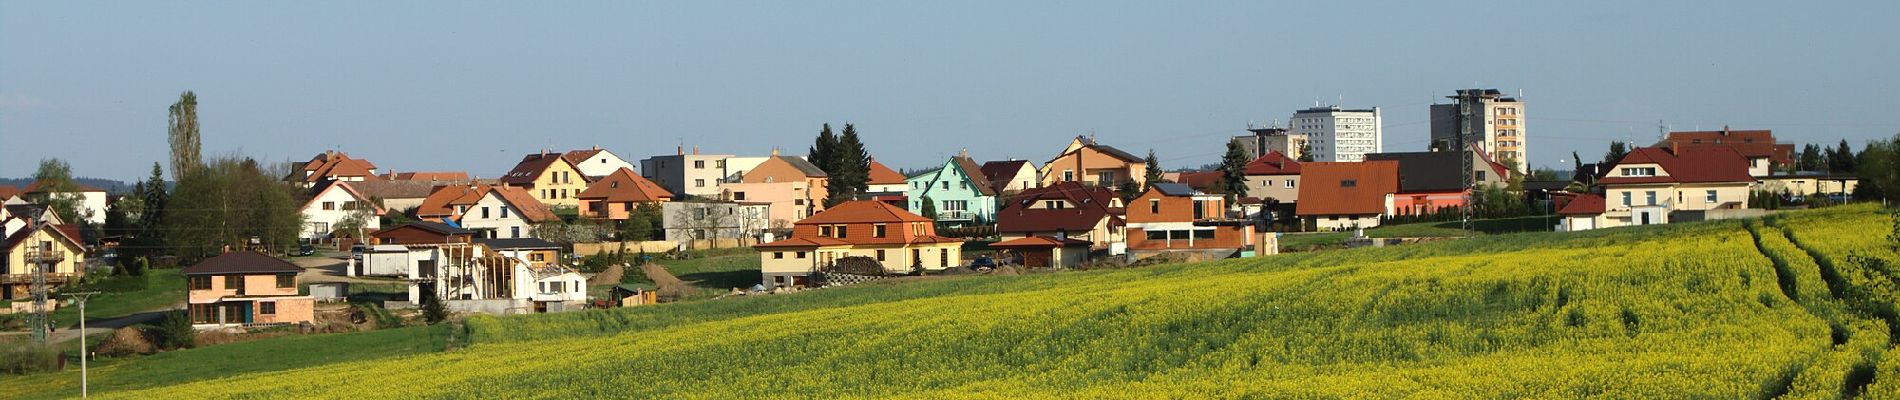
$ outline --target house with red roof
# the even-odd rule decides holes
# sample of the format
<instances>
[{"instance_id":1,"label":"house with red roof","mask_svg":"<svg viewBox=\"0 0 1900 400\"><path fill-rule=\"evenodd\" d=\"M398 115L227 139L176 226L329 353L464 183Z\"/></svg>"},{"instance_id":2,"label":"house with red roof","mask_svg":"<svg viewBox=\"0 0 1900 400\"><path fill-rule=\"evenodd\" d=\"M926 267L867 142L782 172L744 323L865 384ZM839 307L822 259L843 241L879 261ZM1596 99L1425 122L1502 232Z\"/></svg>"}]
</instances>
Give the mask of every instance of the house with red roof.
<instances>
[{"instance_id":1,"label":"house with red roof","mask_svg":"<svg viewBox=\"0 0 1900 400\"><path fill-rule=\"evenodd\" d=\"M997 232L1004 241L1041 236L1059 241L1078 240L1089 242L1092 249L1111 249L1124 244L1123 230L1126 224L1123 215L1126 211L1122 200L1109 188L1090 186L1077 182L1061 182L1050 186L1036 187L1025 190L1012 197L997 214Z\"/></svg>"},{"instance_id":2,"label":"house with red roof","mask_svg":"<svg viewBox=\"0 0 1900 400\"><path fill-rule=\"evenodd\" d=\"M892 193L901 194L907 190L905 176L872 158L869 162L867 186L866 193L883 193L888 194Z\"/></svg>"},{"instance_id":3,"label":"house with red roof","mask_svg":"<svg viewBox=\"0 0 1900 400\"><path fill-rule=\"evenodd\" d=\"M838 204L794 224L791 235L785 239L753 246L760 256L763 284L768 289L780 287L808 287L816 283L811 276L835 265L844 257L864 257L879 262L887 272L901 273L917 269L940 270L960 265L962 240L937 235L934 221L883 202L868 200L857 200Z\"/></svg>"},{"instance_id":4,"label":"house with red roof","mask_svg":"<svg viewBox=\"0 0 1900 400\"><path fill-rule=\"evenodd\" d=\"M55 289L83 278L86 251L78 225L62 223L54 212L42 205L16 204L0 209L0 226L4 226L4 231L0 233L0 298L9 300L30 297L36 263L52 263L45 281Z\"/></svg>"},{"instance_id":5,"label":"house with red roof","mask_svg":"<svg viewBox=\"0 0 1900 400\"><path fill-rule=\"evenodd\" d=\"M1281 203L1296 203L1298 199L1301 162L1278 151L1270 151L1260 157L1249 162L1244 168L1247 196L1267 200L1275 200Z\"/></svg>"},{"instance_id":6,"label":"house with red roof","mask_svg":"<svg viewBox=\"0 0 1900 400\"><path fill-rule=\"evenodd\" d=\"M533 238L533 224L552 221L559 218L550 207L534 198L529 190L508 185L466 184L438 186L416 209L416 217L430 222L451 223L460 228L473 231L475 236L486 238Z\"/></svg>"},{"instance_id":7,"label":"house with red roof","mask_svg":"<svg viewBox=\"0 0 1900 400\"><path fill-rule=\"evenodd\" d=\"M1679 131L1669 132L1655 147L1721 146L1730 148L1748 159L1750 175L1759 177L1768 175L1778 166L1794 165L1794 144L1777 142L1771 130L1731 130L1725 125L1721 131Z\"/></svg>"},{"instance_id":8,"label":"house with red roof","mask_svg":"<svg viewBox=\"0 0 1900 400\"><path fill-rule=\"evenodd\" d=\"M367 160L352 158L345 153L331 150L315 155L311 160L293 165L293 176L286 178L307 188L313 187L322 182L330 180L353 181L381 180L375 165Z\"/></svg>"},{"instance_id":9,"label":"house with red roof","mask_svg":"<svg viewBox=\"0 0 1900 400\"><path fill-rule=\"evenodd\" d=\"M1180 183L1165 182L1152 184L1149 189L1129 202L1126 212L1126 247L1130 258L1139 259L1170 253L1187 254L1190 259L1215 259L1233 256L1253 242L1255 220L1243 218L1229 218L1224 196L1202 192Z\"/></svg>"},{"instance_id":10,"label":"house with red roof","mask_svg":"<svg viewBox=\"0 0 1900 400\"><path fill-rule=\"evenodd\" d=\"M305 228L299 237L309 240L329 239L345 221L355 219L362 222L357 232L343 232L348 236L362 238L369 232L373 232L380 229L380 217L386 214L386 209L353 187L349 181L335 180L324 180L308 191L300 211L304 218Z\"/></svg>"},{"instance_id":11,"label":"house with red roof","mask_svg":"<svg viewBox=\"0 0 1900 400\"><path fill-rule=\"evenodd\" d=\"M1355 228L1371 228L1380 225L1380 217L1395 214L1395 196L1399 191L1399 162L1387 160L1370 160L1359 162L1311 162L1302 164L1298 202L1296 206L1296 215L1302 219L1305 225L1321 230L1343 230Z\"/></svg>"},{"instance_id":12,"label":"house with red roof","mask_svg":"<svg viewBox=\"0 0 1900 400\"><path fill-rule=\"evenodd\" d=\"M637 207L642 204L657 204L673 200L673 194L651 181L635 173L629 168L622 168L600 178L591 184L579 194L581 215L587 218L615 220L629 219Z\"/></svg>"},{"instance_id":13,"label":"house with red roof","mask_svg":"<svg viewBox=\"0 0 1900 400\"><path fill-rule=\"evenodd\" d=\"M1473 188L1506 186L1513 170L1496 161L1476 143L1471 143L1469 152L1442 151L1389 153L1374 153L1365 155L1367 160L1388 160L1398 162L1398 191L1394 197L1394 215L1420 215L1464 207L1469 194L1465 187L1465 174L1469 174ZM1465 164L1461 157L1470 157L1471 170L1461 172Z\"/></svg>"},{"instance_id":14,"label":"house with red roof","mask_svg":"<svg viewBox=\"0 0 1900 400\"><path fill-rule=\"evenodd\" d=\"M995 161L985 162L979 169L997 192L1001 194L1012 194L1040 186L1037 177L1037 169L1033 163L1027 160L1010 160L1006 161Z\"/></svg>"},{"instance_id":15,"label":"house with red roof","mask_svg":"<svg viewBox=\"0 0 1900 400\"><path fill-rule=\"evenodd\" d=\"M1566 230L1576 230L1635 225L1664 224L1674 221L1691 221L1716 218L1736 213L1721 211L1747 209L1750 189L1757 181L1750 173L1750 159L1729 146L1689 146L1638 147L1620 159L1598 183L1602 188L1601 204L1579 198L1558 211L1568 219L1597 214L1587 226L1581 220Z\"/></svg>"}]
</instances>

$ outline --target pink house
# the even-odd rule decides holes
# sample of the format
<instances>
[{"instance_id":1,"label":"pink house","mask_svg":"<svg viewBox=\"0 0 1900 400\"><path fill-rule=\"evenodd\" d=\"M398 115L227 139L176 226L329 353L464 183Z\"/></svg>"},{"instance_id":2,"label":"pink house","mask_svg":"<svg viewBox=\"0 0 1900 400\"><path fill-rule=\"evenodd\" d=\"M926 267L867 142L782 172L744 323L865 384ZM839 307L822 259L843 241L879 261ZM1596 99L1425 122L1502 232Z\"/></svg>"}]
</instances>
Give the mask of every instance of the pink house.
<instances>
[{"instance_id":1,"label":"pink house","mask_svg":"<svg viewBox=\"0 0 1900 400\"><path fill-rule=\"evenodd\" d=\"M206 259L181 271L187 280L188 314L195 328L233 327L270 324L291 324L313 321L314 297L299 294L298 275L303 269L283 260L257 252L244 251L227 253Z\"/></svg>"}]
</instances>

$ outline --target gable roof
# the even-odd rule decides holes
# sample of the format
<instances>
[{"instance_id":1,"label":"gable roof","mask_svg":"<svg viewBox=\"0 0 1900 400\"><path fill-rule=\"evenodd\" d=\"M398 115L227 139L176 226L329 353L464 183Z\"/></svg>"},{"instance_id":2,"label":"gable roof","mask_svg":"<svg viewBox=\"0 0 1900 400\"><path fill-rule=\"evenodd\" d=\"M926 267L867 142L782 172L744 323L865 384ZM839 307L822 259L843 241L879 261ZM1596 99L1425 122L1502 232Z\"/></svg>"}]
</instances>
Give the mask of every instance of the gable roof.
<instances>
[{"instance_id":1,"label":"gable roof","mask_svg":"<svg viewBox=\"0 0 1900 400\"><path fill-rule=\"evenodd\" d=\"M23 192L18 188L11 185L0 185L0 200L2 200L20 195Z\"/></svg>"},{"instance_id":2,"label":"gable roof","mask_svg":"<svg viewBox=\"0 0 1900 400\"><path fill-rule=\"evenodd\" d=\"M1031 168L1031 175L1034 176L1034 169L1027 160L1011 160L1007 161L994 161L986 162L980 166L980 170L982 174L999 192L1002 187L1008 186L1008 181L1024 168Z\"/></svg>"},{"instance_id":3,"label":"gable roof","mask_svg":"<svg viewBox=\"0 0 1900 400\"><path fill-rule=\"evenodd\" d=\"M1375 161L1357 162L1312 162L1303 164L1299 192L1300 201L1296 203L1296 215L1350 215L1383 214L1386 210L1386 196L1398 192L1398 161Z\"/></svg>"},{"instance_id":4,"label":"gable roof","mask_svg":"<svg viewBox=\"0 0 1900 400\"><path fill-rule=\"evenodd\" d=\"M1175 180L1177 183L1186 185L1192 188L1209 190L1213 190L1218 187L1225 174L1217 169L1213 171L1205 171L1185 172L1179 173Z\"/></svg>"},{"instance_id":5,"label":"gable roof","mask_svg":"<svg viewBox=\"0 0 1900 400\"><path fill-rule=\"evenodd\" d=\"M1086 246L1093 246L1092 242L1071 238L1057 239L1052 237L1042 236L1027 236L1025 237L992 243L988 247L1011 247L1032 248Z\"/></svg>"},{"instance_id":6,"label":"gable roof","mask_svg":"<svg viewBox=\"0 0 1900 400\"><path fill-rule=\"evenodd\" d=\"M867 184L874 185L880 185L895 184L900 185L905 184L905 176L872 159L869 164Z\"/></svg>"},{"instance_id":7,"label":"gable roof","mask_svg":"<svg viewBox=\"0 0 1900 400\"><path fill-rule=\"evenodd\" d=\"M1368 160L1379 160L1396 161L1398 165L1398 193L1445 192L1462 192L1464 188L1464 175L1460 171L1465 167L1460 159L1465 154L1461 152L1442 151L1432 152L1371 153L1364 156Z\"/></svg>"},{"instance_id":8,"label":"gable roof","mask_svg":"<svg viewBox=\"0 0 1900 400\"><path fill-rule=\"evenodd\" d=\"M300 209L308 209L317 202L322 195L331 190L343 190L359 202L370 205L373 214L379 216L383 215L387 212L382 206L375 203L371 198L356 190L353 185L341 180L326 180L306 192L308 198Z\"/></svg>"},{"instance_id":9,"label":"gable roof","mask_svg":"<svg viewBox=\"0 0 1900 400\"><path fill-rule=\"evenodd\" d=\"M803 220L797 221L796 225L823 224L898 222L935 222L931 220L887 203L873 200L855 200L845 202L829 208Z\"/></svg>"},{"instance_id":10,"label":"gable roof","mask_svg":"<svg viewBox=\"0 0 1900 400\"><path fill-rule=\"evenodd\" d=\"M398 173L393 171L382 176L387 180L408 181L465 181L470 178L466 172L458 171L425 171L403 172Z\"/></svg>"},{"instance_id":11,"label":"gable roof","mask_svg":"<svg viewBox=\"0 0 1900 400\"><path fill-rule=\"evenodd\" d=\"M309 161L303 164L301 168L307 174L296 178L304 182L316 182L329 179L333 177L362 177L366 179L380 179L371 172L377 167L367 160L351 158L346 153L334 151L326 151L316 155Z\"/></svg>"},{"instance_id":12,"label":"gable roof","mask_svg":"<svg viewBox=\"0 0 1900 400\"><path fill-rule=\"evenodd\" d=\"M1145 163L1145 159L1111 146L1102 145L1087 137L1082 136L1078 136L1071 142L1071 146L1079 144L1080 148L1070 151L1066 146L1063 152L1062 152L1045 164L1052 163L1066 155L1071 153L1078 152L1085 148L1092 149L1120 160L1129 163Z\"/></svg>"},{"instance_id":13,"label":"gable roof","mask_svg":"<svg viewBox=\"0 0 1900 400\"><path fill-rule=\"evenodd\" d=\"M273 274L300 273L304 270L291 263L275 257L252 251L229 252L205 259L189 267L184 268L181 272L186 275L248 274Z\"/></svg>"},{"instance_id":14,"label":"gable roof","mask_svg":"<svg viewBox=\"0 0 1900 400\"><path fill-rule=\"evenodd\" d=\"M557 163L567 163L571 169L573 164L568 162L559 154L544 152L526 155L515 167L501 177L500 181L504 183L531 185L547 169Z\"/></svg>"},{"instance_id":15,"label":"gable roof","mask_svg":"<svg viewBox=\"0 0 1900 400\"><path fill-rule=\"evenodd\" d=\"M520 187L510 186L495 186L483 185L493 194L510 206L524 219L530 222L546 222L555 220L559 218L548 205L532 197L528 190Z\"/></svg>"},{"instance_id":16,"label":"gable roof","mask_svg":"<svg viewBox=\"0 0 1900 400\"><path fill-rule=\"evenodd\" d=\"M385 200L398 199L419 199L428 197L442 182L422 180L382 180L380 181L369 181L351 182L350 186L359 193L371 198L380 198Z\"/></svg>"},{"instance_id":17,"label":"gable roof","mask_svg":"<svg viewBox=\"0 0 1900 400\"><path fill-rule=\"evenodd\" d=\"M19 193L26 194L43 193L47 190L42 187L41 182L37 180L28 184L19 190ZM76 182L69 182L72 187L71 192L104 192L106 190ZM7 196L0 196L1 199Z\"/></svg>"},{"instance_id":18,"label":"gable roof","mask_svg":"<svg viewBox=\"0 0 1900 400\"><path fill-rule=\"evenodd\" d=\"M471 206L478 203L492 193L516 211L522 218L532 222L540 222L551 221L558 218L546 204L534 199L526 189L512 186L499 186L483 184L440 185L416 208L416 217L425 219L455 217L457 206Z\"/></svg>"},{"instance_id":19,"label":"gable roof","mask_svg":"<svg viewBox=\"0 0 1900 400\"><path fill-rule=\"evenodd\" d=\"M572 164L579 164L605 150L597 148L592 148L592 149L568 151L562 154L562 157Z\"/></svg>"},{"instance_id":20,"label":"gable roof","mask_svg":"<svg viewBox=\"0 0 1900 400\"><path fill-rule=\"evenodd\" d=\"M1276 150L1268 153L1246 164L1244 171L1245 175L1299 175L1301 162L1289 157Z\"/></svg>"},{"instance_id":21,"label":"gable roof","mask_svg":"<svg viewBox=\"0 0 1900 400\"><path fill-rule=\"evenodd\" d=\"M953 156L951 161L971 182L982 196L995 196L998 192L983 172L981 168L972 158L965 156Z\"/></svg>"},{"instance_id":22,"label":"gable roof","mask_svg":"<svg viewBox=\"0 0 1900 400\"><path fill-rule=\"evenodd\" d=\"M60 238L69 244L83 250L85 248L79 226L72 224L49 224L46 228L54 233L52 236ZM28 218L22 217L18 219L28 222L27 226L15 232L10 236L1 239L5 242L0 244L0 249L14 249L38 230L32 228L36 225Z\"/></svg>"},{"instance_id":23,"label":"gable roof","mask_svg":"<svg viewBox=\"0 0 1900 400\"><path fill-rule=\"evenodd\" d=\"M1634 149L1617 162L1616 167L1632 164L1657 164L1669 176L1635 177L1605 177L1599 180L1599 184L1685 183L1744 182L1757 181L1749 174L1749 160L1729 146L1678 146L1673 148L1657 147L1647 147Z\"/></svg>"},{"instance_id":24,"label":"gable roof","mask_svg":"<svg viewBox=\"0 0 1900 400\"><path fill-rule=\"evenodd\" d=\"M1768 158L1774 163L1786 165L1794 163L1794 145L1777 143L1771 130L1730 130L1726 127L1718 131L1683 131L1669 132L1665 139L1657 144L1660 146L1670 145L1683 146L1702 146L1709 145L1730 147L1747 158Z\"/></svg>"},{"instance_id":25,"label":"gable roof","mask_svg":"<svg viewBox=\"0 0 1900 400\"><path fill-rule=\"evenodd\" d=\"M371 236L378 236L386 232L390 232L401 228L411 227L443 235L453 236L458 235L473 235L474 231L461 228L438 222L428 221L415 221L382 229L372 233Z\"/></svg>"},{"instance_id":26,"label":"gable roof","mask_svg":"<svg viewBox=\"0 0 1900 400\"><path fill-rule=\"evenodd\" d=\"M1083 233L1091 229L1108 217L1110 226L1118 225L1121 221L1117 214L1122 209L1110 207L1115 196L1112 190L1104 187L1091 187L1075 181L1065 181L1046 186L1027 189L1010 199L997 214L997 228L999 232L1045 232L1066 230ZM1032 203L1046 200L1064 200L1074 205L1069 209L1029 208Z\"/></svg>"},{"instance_id":27,"label":"gable roof","mask_svg":"<svg viewBox=\"0 0 1900 400\"><path fill-rule=\"evenodd\" d=\"M803 173L808 177L812 178L823 177L828 177L828 173L809 161L798 157L773 156L774 159L780 160L789 164Z\"/></svg>"},{"instance_id":28,"label":"gable roof","mask_svg":"<svg viewBox=\"0 0 1900 400\"><path fill-rule=\"evenodd\" d=\"M674 198L673 194L656 184L636 174L630 169L623 167L588 185L576 198L612 202L651 202L666 201Z\"/></svg>"}]
</instances>

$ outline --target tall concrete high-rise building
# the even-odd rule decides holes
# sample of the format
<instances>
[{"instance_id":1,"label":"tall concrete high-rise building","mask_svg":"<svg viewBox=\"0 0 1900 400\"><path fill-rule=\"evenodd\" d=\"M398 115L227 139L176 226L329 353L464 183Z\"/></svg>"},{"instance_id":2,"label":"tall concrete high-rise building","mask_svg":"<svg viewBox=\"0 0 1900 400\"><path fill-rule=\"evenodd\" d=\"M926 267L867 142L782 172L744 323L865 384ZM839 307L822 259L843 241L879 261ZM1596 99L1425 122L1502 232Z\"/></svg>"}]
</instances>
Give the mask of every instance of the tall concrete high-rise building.
<instances>
[{"instance_id":1,"label":"tall concrete high-rise building","mask_svg":"<svg viewBox=\"0 0 1900 400\"><path fill-rule=\"evenodd\" d=\"M1290 122L1289 135L1305 136L1313 160L1323 162L1356 162L1365 160L1365 154L1383 152L1382 121L1379 107L1369 109L1344 109L1337 106L1323 106L1296 111Z\"/></svg>"},{"instance_id":2,"label":"tall concrete high-rise building","mask_svg":"<svg viewBox=\"0 0 1900 400\"><path fill-rule=\"evenodd\" d=\"M1302 155L1301 150L1306 146L1308 138L1304 135L1291 133L1285 128L1276 127L1263 128L1255 127L1249 127L1249 134L1234 136L1231 140L1238 142L1250 161L1273 152L1278 152L1290 158L1297 159Z\"/></svg>"},{"instance_id":3,"label":"tall concrete high-rise building","mask_svg":"<svg viewBox=\"0 0 1900 400\"><path fill-rule=\"evenodd\" d=\"M1524 102L1515 97L1507 96L1495 89L1460 89L1456 95L1448 96L1454 103L1432 105L1430 115L1432 147L1436 149L1458 149L1454 144L1462 134L1464 142L1474 143L1494 156L1499 162L1514 165L1517 173L1523 174L1529 171L1528 148L1525 138Z\"/></svg>"}]
</instances>

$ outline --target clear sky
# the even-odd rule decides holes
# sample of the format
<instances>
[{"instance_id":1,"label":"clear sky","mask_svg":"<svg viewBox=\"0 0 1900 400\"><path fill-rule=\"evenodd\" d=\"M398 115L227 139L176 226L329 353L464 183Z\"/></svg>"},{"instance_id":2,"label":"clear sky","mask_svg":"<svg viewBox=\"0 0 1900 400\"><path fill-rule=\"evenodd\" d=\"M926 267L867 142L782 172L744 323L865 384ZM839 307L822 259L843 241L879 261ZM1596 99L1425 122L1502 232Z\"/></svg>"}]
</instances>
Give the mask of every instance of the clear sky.
<instances>
[{"instance_id":1,"label":"clear sky","mask_svg":"<svg viewBox=\"0 0 1900 400\"><path fill-rule=\"evenodd\" d=\"M303 159L326 149L342 150L395 170L466 170L483 177L499 176L525 153L600 145L632 160L697 145L705 152L763 155L778 146L802 155L821 123L856 123L873 155L897 168L933 166L965 147L978 159L1049 159L1075 134L1093 133L1100 141L1138 153L1154 148L1168 168L1213 162L1226 135L1288 116L1316 101L1385 109L1386 151L1419 151L1426 145L1428 104L1458 88L1481 87L1524 92L1532 165L1564 169L1571 150L1596 159L1612 139L1655 140L1660 120L1675 129L1772 129L1787 142L1859 142L1900 133L1900 1L1778 2L1614 2L980 2L313 2L0 2L0 177L29 176L39 158L68 159L78 175L132 180L166 157L166 108L186 89L200 98L205 154L240 153L268 161Z\"/></svg>"}]
</instances>

